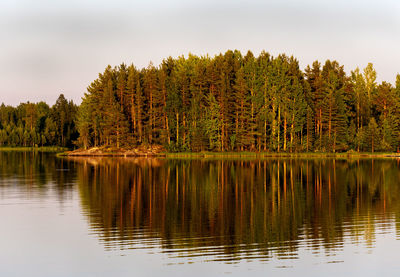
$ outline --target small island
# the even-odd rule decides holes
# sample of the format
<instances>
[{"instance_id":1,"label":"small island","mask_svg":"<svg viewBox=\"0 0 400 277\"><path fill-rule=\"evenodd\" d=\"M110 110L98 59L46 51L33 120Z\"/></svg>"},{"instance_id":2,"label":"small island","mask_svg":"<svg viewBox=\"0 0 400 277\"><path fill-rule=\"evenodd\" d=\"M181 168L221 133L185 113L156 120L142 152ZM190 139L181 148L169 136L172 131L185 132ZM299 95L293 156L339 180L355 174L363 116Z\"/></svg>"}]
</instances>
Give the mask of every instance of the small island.
<instances>
[{"instance_id":1,"label":"small island","mask_svg":"<svg viewBox=\"0 0 400 277\"><path fill-rule=\"evenodd\" d=\"M212 57L191 55L176 58L168 57L157 67L150 63L148 67L139 69L133 65L108 66L88 87L79 106L61 95L52 107L43 102L37 103L23 103L16 107L0 105L0 147L34 147L59 146L71 149L66 155L83 156L161 156L173 153L200 153L196 156L220 153L227 155L281 155L304 153L342 153L350 155L366 152L397 153L400 147L400 75L397 75L395 86L387 82L376 83L377 74L371 62L362 70L357 68L349 73L336 61L327 60L323 65L317 61L301 70L297 59L283 54L275 57L264 51L257 58L250 50L244 55L238 51L229 51Z\"/></svg>"}]
</instances>

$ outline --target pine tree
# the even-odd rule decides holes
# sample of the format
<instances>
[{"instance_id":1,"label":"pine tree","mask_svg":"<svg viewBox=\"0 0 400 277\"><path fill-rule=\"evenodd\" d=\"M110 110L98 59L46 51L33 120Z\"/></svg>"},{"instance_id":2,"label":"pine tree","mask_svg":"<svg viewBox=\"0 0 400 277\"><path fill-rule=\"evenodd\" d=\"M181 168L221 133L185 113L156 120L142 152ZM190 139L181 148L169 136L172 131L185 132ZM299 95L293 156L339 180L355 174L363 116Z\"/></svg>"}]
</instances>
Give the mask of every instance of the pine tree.
<instances>
[{"instance_id":1,"label":"pine tree","mask_svg":"<svg viewBox=\"0 0 400 277\"><path fill-rule=\"evenodd\" d=\"M250 130L248 134L250 141L250 150L254 151L256 148L256 139L258 135L257 131L256 116L257 116L256 111L256 85L257 69L256 60L252 52L249 50L244 58L244 71L245 75L246 85L249 91L249 96L250 108L249 117L247 121L249 130Z\"/></svg>"},{"instance_id":2,"label":"pine tree","mask_svg":"<svg viewBox=\"0 0 400 277\"><path fill-rule=\"evenodd\" d=\"M395 93L397 98L400 99L400 74L397 74L396 76L395 89Z\"/></svg>"},{"instance_id":3,"label":"pine tree","mask_svg":"<svg viewBox=\"0 0 400 277\"><path fill-rule=\"evenodd\" d=\"M83 147L85 150L89 147L91 146L91 115L90 106L88 102L88 98L84 98L78 110L77 117L76 122L77 120L77 128L80 135L78 141L78 145Z\"/></svg>"},{"instance_id":4,"label":"pine tree","mask_svg":"<svg viewBox=\"0 0 400 277\"><path fill-rule=\"evenodd\" d=\"M395 102L395 96L394 91L390 83L383 82L382 84L378 86L376 93L377 94L373 96L372 103L378 113L383 116L385 120L388 116L389 112L394 108Z\"/></svg>"},{"instance_id":5,"label":"pine tree","mask_svg":"<svg viewBox=\"0 0 400 277\"><path fill-rule=\"evenodd\" d=\"M377 74L374 68L372 63L368 63L367 67L364 70L364 76L365 84L367 92L368 101L371 102L372 102L372 98L376 88L376 82Z\"/></svg>"},{"instance_id":6,"label":"pine tree","mask_svg":"<svg viewBox=\"0 0 400 277\"><path fill-rule=\"evenodd\" d=\"M116 69L117 73L117 77L116 75L117 81L117 93L119 101L119 105L122 113L124 110L125 103L125 99L127 87L127 69L125 64L123 63Z\"/></svg>"},{"instance_id":7,"label":"pine tree","mask_svg":"<svg viewBox=\"0 0 400 277\"><path fill-rule=\"evenodd\" d=\"M290 149L290 152L297 151L297 147L301 142L295 134L300 134L300 140L302 139L301 134L305 120L306 109L307 107L305 96L302 83L302 74L299 67L298 61L291 57L289 60L289 69L288 73L289 77L288 96L287 98L288 102L288 110L289 116L288 123L290 126L290 141L289 145Z\"/></svg>"},{"instance_id":8,"label":"pine tree","mask_svg":"<svg viewBox=\"0 0 400 277\"><path fill-rule=\"evenodd\" d=\"M305 71L306 75L306 78L310 88L310 93L312 102L312 106L314 110L315 130L315 142L314 146L320 151L322 147L322 138L323 132L322 134L323 123L322 125L323 119L322 115L323 105L323 101L325 97L323 89L323 81L321 69L321 65L318 61L314 61L311 67L307 67Z\"/></svg>"},{"instance_id":9,"label":"pine tree","mask_svg":"<svg viewBox=\"0 0 400 277\"><path fill-rule=\"evenodd\" d=\"M137 137L138 131L138 127L137 129L138 124L137 119L137 99L136 95L137 79L137 71L133 64L132 64L127 68L128 73L126 85L126 91L127 105L126 103L127 108L125 112L126 113L128 114L128 119L130 123L130 128L132 135L132 141L135 142L139 139Z\"/></svg>"},{"instance_id":10,"label":"pine tree","mask_svg":"<svg viewBox=\"0 0 400 277\"><path fill-rule=\"evenodd\" d=\"M72 101L68 102L62 93L61 94L52 108L51 116L58 126L57 135L60 139L59 138L58 144L62 146L71 146L72 141L77 138L74 121L76 112L76 107Z\"/></svg>"},{"instance_id":11,"label":"pine tree","mask_svg":"<svg viewBox=\"0 0 400 277\"><path fill-rule=\"evenodd\" d=\"M192 151L200 151L205 149L207 144L207 138L205 133L204 120L204 112L206 104L206 95L208 90L207 85L207 78L206 74L207 64L210 60L206 57L197 58L191 55L188 57L192 60L193 66L193 75L191 79L190 85L191 97L190 110L188 115L190 123L189 132L190 147Z\"/></svg>"},{"instance_id":12,"label":"pine tree","mask_svg":"<svg viewBox=\"0 0 400 277\"><path fill-rule=\"evenodd\" d=\"M369 108L368 107L368 97L366 93L367 93L366 84L362 74L360 72L358 68L356 68L356 70L352 72L352 79L354 96L355 104L354 102L356 113L356 123L357 130L362 127L365 123L364 122L368 117Z\"/></svg>"},{"instance_id":13,"label":"pine tree","mask_svg":"<svg viewBox=\"0 0 400 277\"><path fill-rule=\"evenodd\" d=\"M381 123L381 130L382 128L381 135L380 143L379 147L381 151L394 151L396 148L396 136L395 131L389 118L383 118L382 122Z\"/></svg>"},{"instance_id":14,"label":"pine tree","mask_svg":"<svg viewBox=\"0 0 400 277\"><path fill-rule=\"evenodd\" d=\"M259 117L258 115L259 122L257 125L260 130L260 138L262 141L263 146L263 150L266 151L268 146L267 142L269 137L269 133L268 132L271 127L271 123L273 116L271 119L270 107L273 100L271 86L273 81L270 79L271 63L271 58L269 54L263 51L260 55L257 60L257 66L258 70L257 75L257 90L256 88L257 101L259 104ZM261 146L259 144L259 149Z\"/></svg>"},{"instance_id":15,"label":"pine tree","mask_svg":"<svg viewBox=\"0 0 400 277\"><path fill-rule=\"evenodd\" d=\"M212 93L210 93L207 98L207 107L205 120L204 125L205 125L206 133L209 139L209 150L215 150L222 151L221 139L222 127L223 124L221 116L220 106Z\"/></svg>"},{"instance_id":16,"label":"pine tree","mask_svg":"<svg viewBox=\"0 0 400 277\"><path fill-rule=\"evenodd\" d=\"M376 124L375 118L372 117L368 125L367 137L368 141L369 148L373 153L376 149L377 145L379 142L379 129L377 123Z\"/></svg>"},{"instance_id":17,"label":"pine tree","mask_svg":"<svg viewBox=\"0 0 400 277\"><path fill-rule=\"evenodd\" d=\"M251 143L251 139L249 135L249 124L250 115L249 113L250 109L249 96L246 82L245 77L244 67L241 67L237 73L235 87L234 85L235 93L235 133L237 142L238 150L244 151L244 149L248 149Z\"/></svg>"}]
</instances>

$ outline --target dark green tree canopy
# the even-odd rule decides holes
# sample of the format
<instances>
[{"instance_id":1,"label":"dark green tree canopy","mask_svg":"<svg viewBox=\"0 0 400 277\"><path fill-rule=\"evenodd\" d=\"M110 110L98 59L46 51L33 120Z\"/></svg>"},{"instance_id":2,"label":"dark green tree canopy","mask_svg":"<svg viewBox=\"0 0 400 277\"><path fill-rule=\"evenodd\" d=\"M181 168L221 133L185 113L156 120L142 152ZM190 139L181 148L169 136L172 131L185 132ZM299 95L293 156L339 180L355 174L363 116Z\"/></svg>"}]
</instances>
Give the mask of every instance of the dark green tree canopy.
<instances>
[{"instance_id":1,"label":"dark green tree canopy","mask_svg":"<svg viewBox=\"0 0 400 277\"><path fill-rule=\"evenodd\" d=\"M75 143L84 148L100 146L123 147L127 148L142 145L162 145L170 151L255 151L288 152L316 151L331 152L355 150L360 151L397 151L400 146L400 74L394 85L384 82L376 84L377 74L371 62L362 70L357 68L348 75L344 70L344 66L333 60L328 60L323 63L316 61L302 71L296 58L282 54L275 57L264 51L257 57L250 50L244 56L237 50L229 50L213 57L190 55L176 58L168 57L158 66L152 64L140 69L132 65L121 64L115 67L107 66L88 87L79 108L61 94L53 108L44 103L24 103L15 108L2 104L0 108L0 145L56 145L71 146Z\"/></svg>"},{"instance_id":2,"label":"dark green tree canopy","mask_svg":"<svg viewBox=\"0 0 400 277\"><path fill-rule=\"evenodd\" d=\"M61 93L54 106L50 107L45 102L33 103L21 103L18 107L5 106L3 103L0 107L0 146L56 146L73 147L79 135L75 127L77 107L72 101L68 101Z\"/></svg>"}]
</instances>

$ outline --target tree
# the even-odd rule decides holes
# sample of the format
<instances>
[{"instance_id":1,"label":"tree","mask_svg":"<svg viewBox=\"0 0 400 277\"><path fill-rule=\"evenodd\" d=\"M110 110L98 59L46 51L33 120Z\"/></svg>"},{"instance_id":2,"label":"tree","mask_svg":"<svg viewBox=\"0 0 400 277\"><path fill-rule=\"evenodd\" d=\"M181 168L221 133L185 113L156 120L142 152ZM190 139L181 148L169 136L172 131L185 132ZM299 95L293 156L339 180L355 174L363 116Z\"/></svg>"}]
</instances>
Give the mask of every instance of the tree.
<instances>
[{"instance_id":1,"label":"tree","mask_svg":"<svg viewBox=\"0 0 400 277\"><path fill-rule=\"evenodd\" d=\"M376 82L377 74L374 68L372 63L368 63L367 67L364 70L364 75L365 85L369 102L373 101L372 100L373 94L376 88Z\"/></svg>"},{"instance_id":2,"label":"tree","mask_svg":"<svg viewBox=\"0 0 400 277\"><path fill-rule=\"evenodd\" d=\"M322 115L323 105L322 101L324 100L325 96L323 90L323 81L321 69L321 65L318 61L314 61L311 68L309 65L305 70L306 79L309 85L310 89L309 105L313 107L314 111L315 129L316 140L315 141L315 147L320 150L322 146L322 139L323 131L322 133L323 123L322 125L323 119Z\"/></svg>"},{"instance_id":3,"label":"tree","mask_svg":"<svg viewBox=\"0 0 400 277\"><path fill-rule=\"evenodd\" d=\"M249 126L249 122L251 119L249 111L250 103L250 98L248 92L247 83L245 77L244 67L243 66L238 70L234 88L235 90L235 132L237 144L238 149L242 151L250 146L252 141L250 136L248 135L250 130ZM212 99L208 99L210 104L212 101Z\"/></svg>"},{"instance_id":4,"label":"tree","mask_svg":"<svg viewBox=\"0 0 400 277\"><path fill-rule=\"evenodd\" d=\"M68 102L62 93L61 93L52 109L51 116L56 123L58 127L57 131L57 135L59 138L58 144L62 146L71 146L73 140L77 138L76 130L74 121L77 108L72 101Z\"/></svg>"},{"instance_id":5,"label":"tree","mask_svg":"<svg viewBox=\"0 0 400 277\"><path fill-rule=\"evenodd\" d=\"M352 72L352 79L355 104L356 116L356 122L357 130L363 126L364 124L364 120L366 120L367 119L369 115L368 98L367 94L366 83L363 77L358 68L356 68L356 70Z\"/></svg>"},{"instance_id":6,"label":"tree","mask_svg":"<svg viewBox=\"0 0 400 277\"><path fill-rule=\"evenodd\" d=\"M250 150L256 150L256 139L258 135L257 131L256 116L256 77L257 69L256 60L252 52L249 50L243 60L244 65L244 71L246 83L247 88L249 92L248 96L250 105L249 116L247 121L249 130L248 136L250 141Z\"/></svg>"},{"instance_id":7,"label":"tree","mask_svg":"<svg viewBox=\"0 0 400 277\"><path fill-rule=\"evenodd\" d=\"M88 102L88 98L85 98L79 107L76 120L77 122L77 128L80 135L78 141L78 145L82 146L85 150L90 146L92 145L91 140L91 131L92 127L91 120L91 114L90 105Z\"/></svg>"},{"instance_id":8,"label":"tree","mask_svg":"<svg viewBox=\"0 0 400 277\"><path fill-rule=\"evenodd\" d=\"M400 74L397 74L396 76L395 89L395 93L397 98L400 99Z\"/></svg>"},{"instance_id":9,"label":"tree","mask_svg":"<svg viewBox=\"0 0 400 277\"><path fill-rule=\"evenodd\" d=\"M379 140L379 129L377 124L374 118L372 117L368 125L368 134L367 132L368 141L369 147L370 145L371 152L374 152L376 148L378 140Z\"/></svg>"},{"instance_id":10,"label":"tree","mask_svg":"<svg viewBox=\"0 0 400 277\"><path fill-rule=\"evenodd\" d=\"M213 94L209 93L207 100L207 103L208 107L207 107L205 120L204 125L205 125L206 133L209 139L209 147L211 150L215 150L222 151L221 139L222 125L223 125L221 116L220 107L218 103Z\"/></svg>"}]
</instances>

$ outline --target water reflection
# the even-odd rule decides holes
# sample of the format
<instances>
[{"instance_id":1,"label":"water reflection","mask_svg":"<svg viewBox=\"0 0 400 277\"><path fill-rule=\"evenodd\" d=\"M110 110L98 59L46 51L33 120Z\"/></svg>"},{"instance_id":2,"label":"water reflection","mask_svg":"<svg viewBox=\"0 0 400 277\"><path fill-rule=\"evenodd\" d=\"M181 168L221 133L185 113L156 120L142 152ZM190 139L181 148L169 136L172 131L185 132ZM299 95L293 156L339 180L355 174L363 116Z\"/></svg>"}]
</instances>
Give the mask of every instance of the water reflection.
<instances>
[{"instance_id":1,"label":"water reflection","mask_svg":"<svg viewBox=\"0 0 400 277\"><path fill-rule=\"evenodd\" d=\"M83 208L90 223L91 231L98 235L107 250L123 250L141 248L159 248L170 257L183 257L187 259L233 262L244 259L268 261L272 258L285 259L297 259L301 250L308 250L315 255L333 256L347 244L358 244L369 249L375 247L375 238L377 234L399 231L400 197L399 183L400 177L399 162L394 160L343 160L323 159L303 160L293 159L245 161L227 160L189 160L77 158L67 160L75 166Z\"/></svg>"},{"instance_id":2,"label":"water reflection","mask_svg":"<svg viewBox=\"0 0 400 277\"><path fill-rule=\"evenodd\" d=\"M247 160L195 160L83 158L63 159L47 154L25 152L21 153L0 152L0 205L17 204L26 197L43 199L56 197L56 201L60 203L70 200L74 191L79 193L82 211L89 223L91 233L98 238L106 250L126 252L125 250L140 249L164 253L169 257L184 258L189 261L200 260L234 262L241 260L251 260L268 261L273 258L284 260L299 258L307 250L315 256L332 257L328 262L341 262L334 257L348 245L355 245L364 250L375 249L377 236L387 234L400 236L400 166L398 160L373 160L295 159Z\"/></svg>"},{"instance_id":3,"label":"water reflection","mask_svg":"<svg viewBox=\"0 0 400 277\"><path fill-rule=\"evenodd\" d=\"M46 198L46 194L50 188L55 191L60 202L66 199L71 193L76 182L76 174L75 163L62 159L56 158L53 154L37 152L6 152L0 151L0 195L5 199L11 198L10 189L14 188L14 198L30 196L31 198L40 195Z\"/></svg>"}]
</instances>

